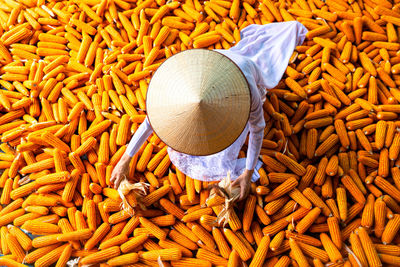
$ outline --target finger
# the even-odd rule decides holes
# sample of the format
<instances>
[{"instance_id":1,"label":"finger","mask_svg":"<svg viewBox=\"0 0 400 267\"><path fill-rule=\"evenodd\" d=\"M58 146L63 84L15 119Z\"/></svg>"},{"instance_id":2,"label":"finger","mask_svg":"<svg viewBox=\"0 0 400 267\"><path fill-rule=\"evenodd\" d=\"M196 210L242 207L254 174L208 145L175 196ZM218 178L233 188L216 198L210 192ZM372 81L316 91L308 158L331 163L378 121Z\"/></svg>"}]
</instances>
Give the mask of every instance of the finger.
<instances>
[{"instance_id":1,"label":"finger","mask_svg":"<svg viewBox=\"0 0 400 267\"><path fill-rule=\"evenodd\" d=\"M240 201L243 200L243 199L245 195L245 189L242 185L240 192L240 198L239 199Z\"/></svg>"},{"instance_id":2,"label":"finger","mask_svg":"<svg viewBox=\"0 0 400 267\"><path fill-rule=\"evenodd\" d=\"M119 180L117 175L113 175L115 176L111 176L110 181L113 185L114 183L114 188L115 186L117 181Z\"/></svg>"},{"instance_id":3,"label":"finger","mask_svg":"<svg viewBox=\"0 0 400 267\"><path fill-rule=\"evenodd\" d=\"M245 191L244 197L242 198L246 199L249 194L250 190L250 189L248 186Z\"/></svg>"},{"instance_id":4,"label":"finger","mask_svg":"<svg viewBox=\"0 0 400 267\"><path fill-rule=\"evenodd\" d=\"M115 177L111 176L113 177L110 177L110 182L113 183L114 183Z\"/></svg>"},{"instance_id":5,"label":"finger","mask_svg":"<svg viewBox=\"0 0 400 267\"><path fill-rule=\"evenodd\" d=\"M241 180L237 179L232 182L232 186L238 186L240 182L240 181Z\"/></svg>"},{"instance_id":6,"label":"finger","mask_svg":"<svg viewBox=\"0 0 400 267\"><path fill-rule=\"evenodd\" d=\"M114 189L118 189L120 183L120 179L117 179L114 184Z\"/></svg>"}]
</instances>

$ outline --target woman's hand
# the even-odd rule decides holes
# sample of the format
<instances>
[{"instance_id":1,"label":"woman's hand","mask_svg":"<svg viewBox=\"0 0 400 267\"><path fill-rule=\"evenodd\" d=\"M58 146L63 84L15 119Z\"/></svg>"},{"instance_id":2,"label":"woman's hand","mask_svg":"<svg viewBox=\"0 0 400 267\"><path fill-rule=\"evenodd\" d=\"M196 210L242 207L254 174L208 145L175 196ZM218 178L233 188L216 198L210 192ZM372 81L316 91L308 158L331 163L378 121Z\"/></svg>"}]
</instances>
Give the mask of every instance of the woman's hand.
<instances>
[{"instance_id":1,"label":"woman's hand","mask_svg":"<svg viewBox=\"0 0 400 267\"><path fill-rule=\"evenodd\" d=\"M240 188L240 196L238 200L239 201L240 201L246 198L250 190L251 180L254 170L248 170L246 169L232 184L232 186L239 186Z\"/></svg>"},{"instance_id":2,"label":"woman's hand","mask_svg":"<svg viewBox=\"0 0 400 267\"><path fill-rule=\"evenodd\" d=\"M124 154L123 156L114 168L111 175L110 182L115 185L114 186L115 189L118 189L120 182L121 184L122 179L127 178L127 177L129 174L129 166L131 158L127 155Z\"/></svg>"}]
</instances>

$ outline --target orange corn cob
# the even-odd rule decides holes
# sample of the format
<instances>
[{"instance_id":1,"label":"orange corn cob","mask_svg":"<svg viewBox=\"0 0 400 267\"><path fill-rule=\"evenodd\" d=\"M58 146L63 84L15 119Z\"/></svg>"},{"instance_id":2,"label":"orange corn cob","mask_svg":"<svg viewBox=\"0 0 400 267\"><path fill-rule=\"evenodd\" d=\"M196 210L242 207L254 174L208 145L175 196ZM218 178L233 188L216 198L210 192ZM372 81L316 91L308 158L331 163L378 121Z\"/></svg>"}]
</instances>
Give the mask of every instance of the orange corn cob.
<instances>
[{"instance_id":1,"label":"orange corn cob","mask_svg":"<svg viewBox=\"0 0 400 267\"><path fill-rule=\"evenodd\" d=\"M224 229L224 233L228 241L237 252L242 260L245 261L246 261L252 256L250 252L246 247L240 240L232 231L228 229Z\"/></svg>"},{"instance_id":2,"label":"orange corn cob","mask_svg":"<svg viewBox=\"0 0 400 267\"><path fill-rule=\"evenodd\" d=\"M359 227L361 228L358 228L356 233L357 233L359 237L365 254L368 261L371 264L375 265L375 264L379 265L382 263L381 262L369 236L365 229L366 228Z\"/></svg>"},{"instance_id":3,"label":"orange corn cob","mask_svg":"<svg viewBox=\"0 0 400 267\"><path fill-rule=\"evenodd\" d=\"M320 236L321 241L323 246L329 257L332 262L336 262L342 260L342 255L329 237L329 236L324 233L323 232Z\"/></svg>"},{"instance_id":4,"label":"orange corn cob","mask_svg":"<svg viewBox=\"0 0 400 267\"><path fill-rule=\"evenodd\" d=\"M107 249L96 252L83 258L81 261L82 264L88 264L99 263L112 258L116 257L120 255L120 251L119 247L115 246Z\"/></svg>"}]
</instances>

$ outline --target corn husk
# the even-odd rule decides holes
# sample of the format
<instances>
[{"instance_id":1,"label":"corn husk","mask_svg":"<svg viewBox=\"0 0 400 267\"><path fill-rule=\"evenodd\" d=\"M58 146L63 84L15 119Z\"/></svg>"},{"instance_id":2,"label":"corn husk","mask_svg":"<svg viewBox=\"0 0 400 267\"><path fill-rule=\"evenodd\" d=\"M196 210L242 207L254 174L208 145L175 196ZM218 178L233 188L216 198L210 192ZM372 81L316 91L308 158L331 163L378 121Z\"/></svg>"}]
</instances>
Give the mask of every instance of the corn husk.
<instances>
[{"instance_id":1,"label":"corn husk","mask_svg":"<svg viewBox=\"0 0 400 267\"><path fill-rule=\"evenodd\" d=\"M157 262L159 267L165 267L165 266L162 260L161 261L161 256L159 256L157 260Z\"/></svg>"},{"instance_id":2,"label":"corn husk","mask_svg":"<svg viewBox=\"0 0 400 267\"><path fill-rule=\"evenodd\" d=\"M229 221L232 213L234 212L233 207L235 202L239 199L240 195L240 187L233 187L231 180L230 172L228 172L226 177L222 180L216 185L211 186L212 190L211 190L209 198L214 198L216 193L225 197L225 202L221 211L217 217L217 224L225 226Z\"/></svg>"},{"instance_id":3,"label":"corn husk","mask_svg":"<svg viewBox=\"0 0 400 267\"><path fill-rule=\"evenodd\" d=\"M79 258L74 258L68 261L67 264L68 267L78 267L78 265L80 258L78 257Z\"/></svg>"},{"instance_id":4,"label":"corn husk","mask_svg":"<svg viewBox=\"0 0 400 267\"><path fill-rule=\"evenodd\" d=\"M145 209L145 207L140 203L140 199L147 195L147 190L149 186L149 184L141 182L135 183L131 183L125 178L120 184L118 188L118 192L122 200L121 205L121 209L125 210L127 212L132 216L135 214L135 209L136 207L131 206L125 197L129 194L133 194L137 200L139 205L141 209Z\"/></svg>"}]
</instances>

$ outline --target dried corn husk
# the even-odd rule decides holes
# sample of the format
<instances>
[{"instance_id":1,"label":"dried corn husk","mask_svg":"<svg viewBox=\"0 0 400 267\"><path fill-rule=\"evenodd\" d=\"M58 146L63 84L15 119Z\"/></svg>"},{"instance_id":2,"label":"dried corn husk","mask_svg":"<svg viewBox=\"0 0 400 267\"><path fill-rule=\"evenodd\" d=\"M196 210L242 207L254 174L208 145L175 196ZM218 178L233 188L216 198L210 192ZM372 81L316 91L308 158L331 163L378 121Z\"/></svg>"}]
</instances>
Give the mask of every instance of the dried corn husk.
<instances>
[{"instance_id":1,"label":"dried corn husk","mask_svg":"<svg viewBox=\"0 0 400 267\"><path fill-rule=\"evenodd\" d=\"M235 202L239 199L240 195L240 187L233 187L231 179L230 172L228 172L226 177L217 184L210 186L212 189L209 198L213 198L217 194L221 195L225 197L225 202L221 211L217 216L217 220L218 224L225 226L229 222L231 214L233 212L233 206Z\"/></svg>"},{"instance_id":2,"label":"dried corn husk","mask_svg":"<svg viewBox=\"0 0 400 267\"><path fill-rule=\"evenodd\" d=\"M149 186L149 184L141 182L135 183L130 183L126 177L125 177L123 181L122 180L118 188L118 192L122 200L121 205L121 211L122 209L126 211L132 216L135 214L135 208L137 207L132 207L128 202L125 196L129 194L132 191L142 209L146 209L145 208L144 206L140 204L140 199L147 195L147 190Z\"/></svg>"}]
</instances>

